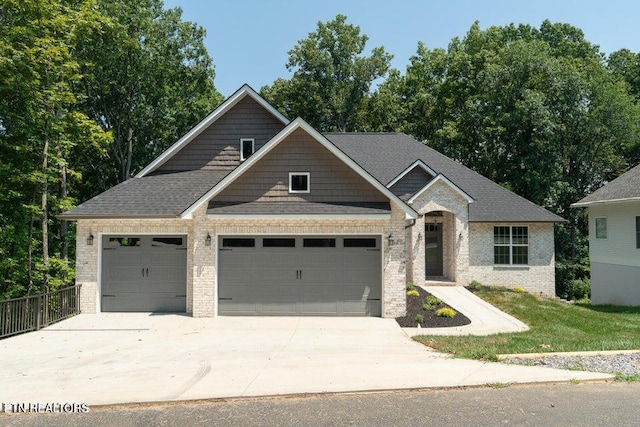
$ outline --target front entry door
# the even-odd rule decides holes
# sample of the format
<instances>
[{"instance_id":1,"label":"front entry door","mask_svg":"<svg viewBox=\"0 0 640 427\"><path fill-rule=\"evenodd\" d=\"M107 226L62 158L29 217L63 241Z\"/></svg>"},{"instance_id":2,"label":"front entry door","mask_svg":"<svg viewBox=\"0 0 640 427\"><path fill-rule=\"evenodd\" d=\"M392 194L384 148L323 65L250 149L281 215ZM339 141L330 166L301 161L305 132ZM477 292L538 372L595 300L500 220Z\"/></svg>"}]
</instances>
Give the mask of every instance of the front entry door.
<instances>
[{"instance_id":1,"label":"front entry door","mask_svg":"<svg viewBox=\"0 0 640 427\"><path fill-rule=\"evenodd\" d=\"M431 223L429 224L425 224L425 252L426 276L443 276L443 256L442 233L442 224L435 224Z\"/></svg>"}]
</instances>

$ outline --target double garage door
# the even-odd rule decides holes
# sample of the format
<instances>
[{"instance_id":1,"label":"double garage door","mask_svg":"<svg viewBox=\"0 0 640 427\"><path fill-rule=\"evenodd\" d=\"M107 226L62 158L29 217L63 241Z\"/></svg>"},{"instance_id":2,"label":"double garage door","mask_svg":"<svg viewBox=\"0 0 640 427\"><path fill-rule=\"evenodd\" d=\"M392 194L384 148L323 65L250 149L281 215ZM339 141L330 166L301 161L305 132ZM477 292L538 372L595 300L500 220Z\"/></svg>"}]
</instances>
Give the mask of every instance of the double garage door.
<instances>
[{"instance_id":1,"label":"double garage door","mask_svg":"<svg viewBox=\"0 0 640 427\"><path fill-rule=\"evenodd\" d=\"M380 316L382 279L381 256L381 240L379 236L220 236L218 244L219 251L218 268L219 314L224 315L337 315Z\"/></svg>"},{"instance_id":2,"label":"double garage door","mask_svg":"<svg viewBox=\"0 0 640 427\"><path fill-rule=\"evenodd\" d=\"M114 235L102 237L102 270L101 293L101 310L107 312L186 312L187 236L176 236Z\"/></svg>"}]
</instances>

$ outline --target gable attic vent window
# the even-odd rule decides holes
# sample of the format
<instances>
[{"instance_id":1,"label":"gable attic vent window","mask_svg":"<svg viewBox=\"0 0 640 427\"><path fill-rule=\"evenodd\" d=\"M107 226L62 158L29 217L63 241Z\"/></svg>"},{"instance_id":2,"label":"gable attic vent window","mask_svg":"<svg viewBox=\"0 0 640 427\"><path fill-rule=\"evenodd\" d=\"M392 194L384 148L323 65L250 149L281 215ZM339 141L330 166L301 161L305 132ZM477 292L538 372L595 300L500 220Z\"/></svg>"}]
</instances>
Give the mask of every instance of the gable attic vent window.
<instances>
[{"instance_id":1,"label":"gable attic vent window","mask_svg":"<svg viewBox=\"0 0 640 427\"><path fill-rule=\"evenodd\" d=\"M251 138L242 138L244 139L240 139L240 160L243 161L247 159L249 157L254 153L254 150L255 140Z\"/></svg>"},{"instance_id":2,"label":"gable attic vent window","mask_svg":"<svg viewBox=\"0 0 640 427\"><path fill-rule=\"evenodd\" d=\"M289 172L289 193L310 193L310 172Z\"/></svg>"}]
</instances>

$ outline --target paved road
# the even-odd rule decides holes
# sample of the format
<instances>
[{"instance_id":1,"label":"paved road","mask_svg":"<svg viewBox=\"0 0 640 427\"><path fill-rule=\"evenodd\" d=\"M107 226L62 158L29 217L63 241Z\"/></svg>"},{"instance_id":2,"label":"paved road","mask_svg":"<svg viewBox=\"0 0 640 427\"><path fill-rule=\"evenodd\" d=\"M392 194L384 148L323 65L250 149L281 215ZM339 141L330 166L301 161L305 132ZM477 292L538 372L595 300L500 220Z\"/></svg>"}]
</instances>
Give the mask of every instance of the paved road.
<instances>
[{"instance_id":1,"label":"paved road","mask_svg":"<svg viewBox=\"0 0 640 427\"><path fill-rule=\"evenodd\" d=\"M316 395L307 397L250 399L126 407L109 407L95 408L87 414L0 415L0 425L11 426L132 426L249 426L422 426L429 425L464 426L502 425L515 426L640 426L640 383L593 383L585 384L514 386L499 388L489 388L386 392L367 394L335 395Z\"/></svg>"}]
</instances>

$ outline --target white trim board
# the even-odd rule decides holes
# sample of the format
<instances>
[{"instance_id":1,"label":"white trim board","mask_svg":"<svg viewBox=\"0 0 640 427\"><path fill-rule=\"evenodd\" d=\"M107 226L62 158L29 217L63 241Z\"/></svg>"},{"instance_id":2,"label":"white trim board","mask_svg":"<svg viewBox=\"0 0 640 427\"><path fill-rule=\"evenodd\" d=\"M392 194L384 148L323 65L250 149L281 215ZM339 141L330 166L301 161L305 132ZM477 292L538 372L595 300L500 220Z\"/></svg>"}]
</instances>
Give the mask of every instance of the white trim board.
<instances>
[{"instance_id":1,"label":"white trim board","mask_svg":"<svg viewBox=\"0 0 640 427\"><path fill-rule=\"evenodd\" d=\"M631 202L640 201L640 196L634 197L615 199L607 200L601 200L586 202L578 202L570 205L570 207L575 208L582 207L586 207L594 205L609 204L615 204L627 202Z\"/></svg>"},{"instance_id":2,"label":"white trim board","mask_svg":"<svg viewBox=\"0 0 640 427\"><path fill-rule=\"evenodd\" d=\"M264 108L285 125L289 124L289 120L280 113L248 85L244 84L241 88L228 98L206 117L175 143L154 160L135 176L135 178L143 177L150 173L166 162L190 142L244 98L250 96Z\"/></svg>"},{"instance_id":3,"label":"white trim board","mask_svg":"<svg viewBox=\"0 0 640 427\"><path fill-rule=\"evenodd\" d=\"M391 187L400 180L415 168L418 167L422 168L426 172L430 174L433 177L437 176L438 174L425 164L422 160L418 159L408 167L395 178L390 182L386 185L389 189Z\"/></svg>"},{"instance_id":4,"label":"white trim board","mask_svg":"<svg viewBox=\"0 0 640 427\"><path fill-rule=\"evenodd\" d=\"M313 128L301 118L297 118L276 135L252 156L226 176L214 187L201 197L182 213L181 218L186 219L191 219L193 212L216 195L233 182L248 169L269 153L281 142L298 129L302 129L331 152L343 162L397 205L402 208L410 219L418 218L418 214L409 206L382 184L374 178L359 165L340 150L325 137Z\"/></svg>"},{"instance_id":5,"label":"white trim board","mask_svg":"<svg viewBox=\"0 0 640 427\"><path fill-rule=\"evenodd\" d=\"M386 213L384 214L281 214L208 214L205 216L209 219L223 219L246 220L387 220L391 218L391 214Z\"/></svg>"},{"instance_id":6,"label":"white trim board","mask_svg":"<svg viewBox=\"0 0 640 427\"><path fill-rule=\"evenodd\" d=\"M447 185L462 197L469 203L473 203L474 199L456 185L442 174L438 174L435 178L430 181L420 190L413 195L408 201L408 203L413 203L417 198L434 185L438 182L442 182Z\"/></svg>"}]
</instances>

